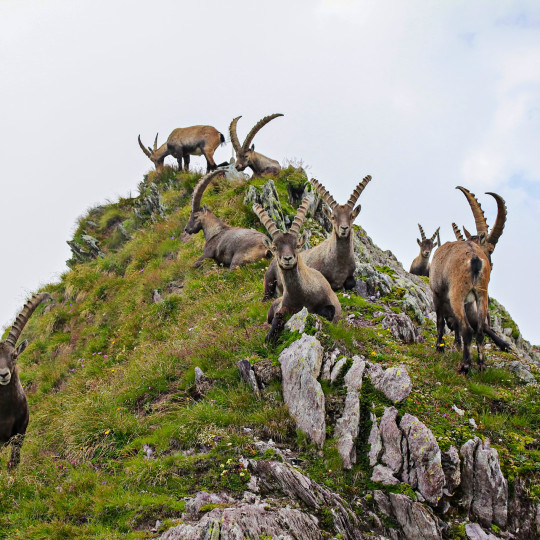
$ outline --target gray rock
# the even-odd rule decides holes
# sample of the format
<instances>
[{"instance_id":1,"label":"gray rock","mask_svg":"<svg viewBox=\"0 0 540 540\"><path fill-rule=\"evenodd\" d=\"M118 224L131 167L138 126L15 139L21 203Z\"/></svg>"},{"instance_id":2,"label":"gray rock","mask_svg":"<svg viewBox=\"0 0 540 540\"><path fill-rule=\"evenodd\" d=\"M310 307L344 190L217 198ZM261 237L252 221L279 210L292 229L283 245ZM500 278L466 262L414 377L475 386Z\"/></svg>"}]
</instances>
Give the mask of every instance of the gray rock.
<instances>
[{"instance_id":1,"label":"gray rock","mask_svg":"<svg viewBox=\"0 0 540 540\"><path fill-rule=\"evenodd\" d=\"M72 258L67 261L68 266L73 268L75 264L83 263L98 258L102 258L106 255L100 250L98 239L86 234L82 234L80 238L67 242L71 249L72 254Z\"/></svg>"},{"instance_id":2,"label":"gray rock","mask_svg":"<svg viewBox=\"0 0 540 540\"><path fill-rule=\"evenodd\" d=\"M383 465L379 464L374 467L372 472L371 481L376 482L382 483L384 485L397 485L401 482L394 476L392 469Z\"/></svg>"},{"instance_id":3,"label":"gray rock","mask_svg":"<svg viewBox=\"0 0 540 540\"><path fill-rule=\"evenodd\" d=\"M335 364L330 375L330 381L333 385L334 384L343 371L347 362L348 359L345 357L341 357Z\"/></svg>"},{"instance_id":4,"label":"gray rock","mask_svg":"<svg viewBox=\"0 0 540 540\"><path fill-rule=\"evenodd\" d=\"M335 364L337 360L341 355L340 349L336 348L332 352L328 353L324 353L323 362L323 366L321 376L321 380L325 380L329 381L332 369Z\"/></svg>"},{"instance_id":5,"label":"gray rock","mask_svg":"<svg viewBox=\"0 0 540 540\"><path fill-rule=\"evenodd\" d=\"M200 507L211 504L229 505L233 505L236 501L224 492L218 493L210 493L202 491L196 494L195 497L188 499L185 506L185 513L184 515L185 519L197 519L200 515Z\"/></svg>"},{"instance_id":6,"label":"gray rock","mask_svg":"<svg viewBox=\"0 0 540 540\"><path fill-rule=\"evenodd\" d=\"M383 371L379 365L375 364L371 364L369 370L369 375L372 382L376 389L384 393L386 397L394 403L398 403L406 399L409 395L412 389L412 383L407 370L404 366L395 366Z\"/></svg>"},{"instance_id":7,"label":"gray rock","mask_svg":"<svg viewBox=\"0 0 540 540\"><path fill-rule=\"evenodd\" d=\"M145 185L143 182L139 187L141 193L135 202L133 207L133 211L137 219L144 222L149 220L153 222L156 222L158 218L165 218L165 208L162 203L161 195L158 188L155 184Z\"/></svg>"},{"instance_id":8,"label":"gray rock","mask_svg":"<svg viewBox=\"0 0 540 540\"><path fill-rule=\"evenodd\" d=\"M269 385L272 381L281 380L281 370L280 365L275 363L272 359L267 359L256 363L251 366L255 376L258 387L262 389Z\"/></svg>"},{"instance_id":9,"label":"gray rock","mask_svg":"<svg viewBox=\"0 0 540 540\"><path fill-rule=\"evenodd\" d=\"M499 538L490 533L486 533L479 524L475 523L468 523L465 528L467 536L469 540L499 540Z\"/></svg>"},{"instance_id":10,"label":"gray rock","mask_svg":"<svg viewBox=\"0 0 540 540\"><path fill-rule=\"evenodd\" d=\"M402 433L399 428L396 421L399 412L393 407L386 407L380 422L380 431L383 447L383 453L381 461L391 469L393 473L398 474L401 472L403 460L401 450Z\"/></svg>"},{"instance_id":11,"label":"gray rock","mask_svg":"<svg viewBox=\"0 0 540 540\"><path fill-rule=\"evenodd\" d=\"M303 307L301 311L291 316L291 318L285 323L285 328L292 332L297 331L303 333L306 325L309 314L307 308Z\"/></svg>"},{"instance_id":12,"label":"gray rock","mask_svg":"<svg viewBox=\"0 0 540 540\"><path fill-rule=\"evenodd\" d=\"M449 496L452 496L455 490L461 484L460 458L457 449L452 445L447 451L442 453L441 460L443 470L445 477L445 484L444 493Z\"/></svg>"},{"instance_id":13,"label":"gray rock","mask_svg":"<svg viewBox=\"0 0 540 540\"><path fill-rule=\"evenodd\" d=\"M211 387L211 379L205 376L203 372L200 367L196 366L195 369L195 387L198 394L203 395L208 392Z\"/></svg>"},{"instance_id":14,"label":"gray rock","mask_svg":"<svg viewBox=\"0 0 540 540\"><path fill-rule=\"evenodd\" d=\"M417 418L407 413L403 417L400 423L400 427L407 441L408 453L408 459L404 459L404 466L402 480L418 490L429 504L436 506L439 502L443 494L443 488L445 484L445 477L441 462L441 453L435 438L429 429Z\"/></svg>"},{"instance_id":15,"label":"gray rock","mask_svg":"<svg viewBox=\"0 0 540 540\"><path fill-rule=\"evenodd\" d=\"M423 341L423 337L418 330L408 315L404 313L398 313L389 312L382 321L382 328L386 330L390 330L393 335L398 339L407 344L414 343L419 343Z\"/></svg>"},{"instance_id":16,"label":"gray rock","mask_svg":"<svg viewBox=\"0 0 540 540\"><path fill-rule=\"evenodd\" d=\"M519 477L515 477L514 484L513 495L508 506L508 530L521 540L537 540L540 536L540 527L535 526L535 518L540 519L536 511L536 505L530 500L527 488L524 480Z\"/></svg>"},{"instance_id":17,"label":"gray rock","mask_svg":"<svg viewBox=\"0 0 540 540\"><path fill-rule=\"evenodd\" d=\"M500 527L505 527L507 522L508 487L507 482L502 474L497 451L490 447L489 439L484 443L477 437L467 441L461 448L462 463L461 480L462 497L460 503L473 519L477 519L484 527L490 527L492 523Z\"/></svg>"},{"instance_id":18,"label":"gray rock","mask_svg":"<svg viewBox=\"0 0 540 540\"><path fill-rule=\"evenodd\" d=\"M371 467L374 467L377 463L382 454L383 449L381 437L379 429L377 423L377 419L375 413L370 413L370 417L372 422L372 426L368 440L370 447L369 454L368 454Z\"/></svg>"},{"instance_id":19,"label":"gray rock","mask_svg":"<svg viewBox=\"0 0 540 540\"><path fill-rule=\"evenodd\" d=\"M153 459L155 456L155 449L152 445L146 444L144 444L142 449L144 454L145 459Z\"/></svg>"},{"instance_id":20,"label":"gray rock","mask_svg":"<svg viewBox=\"0 0 540 540\"><path fill-rule=\"evenodd\" d=\"M360 404L358 394L362 384L363 373L365 368L365 362L360 357L355 356L351 367L345 376L344 380L347 390L344 411L342 417L336 421L335 436L337 439L337 447L345 468L349 469L356 461L356 457L355 441L358 436L360 415Z\"/></svg>"},{"instance_id":21,"label":"gray rock","mask_svg":"<svg viewBox=\"0 0 540 540\"><path fill-rule=\"evenodd\" d=\"M152 296L152 300L154 304L159 303L163 301L163 298L158 290L156 289L157 290L153 290Z\"/></svg>"},{"instance_id":22,"label":"gray rock","mask_svg":"<svg viewBox=\"0 0 540 540\"><path fill-rule=\"evenodd\" d=\"M282 372L282 384L284 401L287 405L291 416L295 419L297 427L309 436L317 445L322 446L325 439L325 401L323 392L320 384L317 380L321 367L323 354L322 346L316 338L304 334L301 338L282 351L279 358Z\"/></svg>"},{"instance_id":23,"label":"gray rock","mask_svg":"<svg viewBox=\"0 0 540 540\"><path fill-rule=\"evenodd\" d=\"M272 179L270 179L262 186L262 193L255 187L251 185L244 199L244 203L250 207L255 203L260 204L274 221L280 230L285 231L289 221L288 217L283 212L275 185Z\"/></svg>"},{"instance_id":24,"label":"gray rock","mask_svg":"<svg viewBox=\"0 0 540 540\"><path fill-rule=\"evenodd\" d=\"M535 377L530 371L528 365L520 361L513 361L508 363L505 367L516 375L520 381L526 384L533 384L537 382Z\"/></svg>"},{"instance_id":25,"label":"gray rock","mask_svg":"<svg viewBox=\"0 0 540 540\"><path fill-rule=\"evenodd\" d=\"M237 366L242 377L246 383L250 386L252 390L256 395L260 395L260 389L258 385L254 370L253 369L249 360L243 359L238 362Z\"/></svg>"}]
</instances>

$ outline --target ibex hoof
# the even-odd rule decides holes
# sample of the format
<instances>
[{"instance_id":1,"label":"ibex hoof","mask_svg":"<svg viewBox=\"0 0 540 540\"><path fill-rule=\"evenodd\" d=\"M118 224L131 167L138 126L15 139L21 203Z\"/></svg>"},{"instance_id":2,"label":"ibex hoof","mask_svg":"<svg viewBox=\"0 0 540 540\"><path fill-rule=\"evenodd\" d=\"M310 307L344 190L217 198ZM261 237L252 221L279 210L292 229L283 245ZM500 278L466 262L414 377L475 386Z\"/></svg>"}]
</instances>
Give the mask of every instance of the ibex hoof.
<instances>
[{"instance_id":1,"label":"ibex hoof","mask_svg":"<svg viewBox=\"0 0 540 540\"><path fill-rule=\"evenodd\" d=\"M443 343L437 343L436 348L437 351L441 353L443 353L445 350L445 344Z\"/></svg>"},{"instance_id":2,"label":"ibex hoof","mask_svg":"<svg viewBox=\"0 0 540 540\"><path fill-rule=\"evenodd\" d=\"M469 366L461 365L459 369L458 368L458 373L461 374L466 375L469 373L470 369L470 367Z\"/></svg>"}]
</instances>

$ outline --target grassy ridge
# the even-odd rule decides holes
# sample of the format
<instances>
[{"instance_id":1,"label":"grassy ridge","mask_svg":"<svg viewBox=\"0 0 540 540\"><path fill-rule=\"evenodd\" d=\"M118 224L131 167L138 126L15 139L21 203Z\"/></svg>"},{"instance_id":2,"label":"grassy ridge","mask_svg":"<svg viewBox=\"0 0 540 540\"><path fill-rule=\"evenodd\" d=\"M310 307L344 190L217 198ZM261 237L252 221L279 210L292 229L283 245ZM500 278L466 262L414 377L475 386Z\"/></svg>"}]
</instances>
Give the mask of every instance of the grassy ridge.
<instances>
[{"instance_id":1,"label":"grassy ridge","mask_svg":"<svg viewBox=\"0 0 540 540\"><path fill-rule=\"evenodd\" d=\"M282 402L279 382L274 384L263 399L257 400L241 381L235 364L241 359L275 359L284 342L295 337L285 334L276 350L264 345L266 304L261 303L263 275L267 260L232 272L207 262L197 271L191 267L203 249L202 233L184 243L180 236L189 214L189 197L199 175L166 169L161 176L149 175L161 192L167 216L156 220L140 211L137 218L133 212L142 198L124 200L90 210L80 221L74 239L89 233L98 240L105 257L74 266L56 283L43 288L53 293L56 302L52 310L41 305L23 333L31 343L20 360L20 373L30 401L31 419L19 469L11 475L5 471L6 450L0 456L0 538L149 538L149 529L159 517L167 527L182 515L184 497L200 489L242 491L250 476L237 460L257 454L252 436L278 440L299 452L311 477L349 496L360 495L370 486L368 465L363 461L350 471L342 471L329 424L324 456L319 456L295 429ZM457 353L435 356L433 323L424 326L425 343L408 347L397 341L373 319L374 305L359 297L338 294L345 311L355 312L366 324L361 327L324 323L321 339L326 347L338 345L350 355L360 353L386 366L401 363L410 366L415 389L401 409L419 417L434 431L442 448L463 442L475 434L490 437L502 456L502 466L509 479L520 473L532 479L533 496L539 497L540 456L537 435L540 425L540 399L534 386L520 386L510 372L493 368L465 379L454 371L460 360ZM242 203L246 187L221 179L208 189L203 201L229 224L242 226L257 226L255 215ZM380 415L386 400L366 384L362 400L365 409L374 403ZM209 379L208 391L202 396L194 386L194 368L198 365ZM286 182L288 170L275 181L284 207L288 211ZM343 388L324 386L328 404L342 400ZM488 366L509 355L491 351ZM452 412L452 404L468 411L463 418ZM181 288L180 294L168 294L171 281ZM154 448L154 458L146 459L145 444ZM156 290L165 298L157 304L151 301ZM474 431L467 419L473 416L480 428ZM120 222L131 239L117 232Z\"/></svg>"}]
</instances>

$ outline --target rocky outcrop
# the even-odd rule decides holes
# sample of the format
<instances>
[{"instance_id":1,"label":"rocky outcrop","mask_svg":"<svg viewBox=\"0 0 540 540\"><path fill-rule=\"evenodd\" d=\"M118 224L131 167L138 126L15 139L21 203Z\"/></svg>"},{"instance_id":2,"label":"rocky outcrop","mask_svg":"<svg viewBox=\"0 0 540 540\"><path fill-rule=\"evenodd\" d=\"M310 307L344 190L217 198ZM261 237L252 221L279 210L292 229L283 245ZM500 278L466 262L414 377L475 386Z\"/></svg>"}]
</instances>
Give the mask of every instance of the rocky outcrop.
<instances>
[{"instance_id":1,"label":"rocky outcrop","mask_svg":"<svg viewBox=\"0 0 540 540\"><path fill-rule=\"evenodd\" d=\"M87 262L96 258L100 257L100 258L104 257L104 253L101 250L97 239L87 234L82 234L79 238L67 242L71 249L72 254L72 258L66 262L71 269L76 264Z\"/></svg>"},{"instance_id":2,"label":"rocky outcrop","mask_svg":"<svg viewBox=\"0 0 540 540\"><path fill-rule=\"evenodd\" d=\"M540 536L540 505L535 505L530 499L523 479L517 477L514 481L513 495L508 506L508 528L515 536L521 540L537 540Z\"/></svg>"},{"instance_id":3,"label":"rocky outcrop","mask_svg":"<svg viewBox=\"0 0 540 540\"><path fill-rule=\"evenodd\" d=\"M484 531L479 524L475 523L468 523L465 528L467 536L469 540L499 540L497 537L490 533Z\"/></svg>"},{"instance_id":4,"label":"rocky outcrop","mask_svg":"<svg viewBox=\"0 0 540 540\"><path fill-rule=\"evenodd\" d=\"M153 222L156 222L158 218L165 218L165 208L162 203L161 194L156 184L151 184L148 186L141 184L141 194L134 204L133 211L137 219L143 222L149 220Z\"/></svg>"},{"instance_id":5,"label":"rocky outcrop","mask_svg":"<svg viewBox=\"0 0 540 540\"><path fill-rule=\"evenodd\" d=\"M453 496L454 492L461 482L461 476L460 465L461 463L457 449L453 445L446 452L441 453L441 462L445 478L445 485L444 494L448 496Z\"/></svg>"},{"instance_id":6,"label":"rocky outcrop","mask_svg":"<svg viewBox=\"0 0 540 540\"><path fill-rule=\"evenodd\" d=\"M368 374L371 380L376 389L384 393L387 398L394 403L398 403L406 399L409 395L412 389L412 383L405 366L397 366L383 370L381 366L377 364L368 363Z\"/></svg>"},{"instance_id":7,"label":"rocky outcrop","mask_svg":"<svg viewBox=\"0 0 540 540\"><path fill-rule=\"evenodd\" d=\"M406 313L395 313L391 312L386 314L386 315L382 321L382 327L384 330L388 330L398 339L407 344L414 343L419 343L423 341L423 337L410 318Z\"/></svg>"},{"instance_id":8,"label":"rocky outcrop","mask_svg":"<svg viewBox=\"0 0 540 540\"><path fill-rule=\"evenodd\" d=\"M287 405L291 416L295 419L297 427L309 436L317 445L322 446L325 439L325 398L320 384L317 380L321 367L323 355L323 348L316 338L304 334L301 338L282 351L279 358L282 372L282 385L284 401Z\"/></svg>"},{"instance_id":9,"label":"rocky outcrop","mask_svg":"<svg viewBox=\"0 0 540 540\"><path fill-rule=\"evenodd\" d=\"M261 205L276 224L280 230L285 231L290 222L289 217L283 212L277 191L274 183L272 179L270 179L262 186L262 192L256 187L251 184L244 198L244 204L245 204L251 207L255 202Z\"/></svg>"}]
</instances>

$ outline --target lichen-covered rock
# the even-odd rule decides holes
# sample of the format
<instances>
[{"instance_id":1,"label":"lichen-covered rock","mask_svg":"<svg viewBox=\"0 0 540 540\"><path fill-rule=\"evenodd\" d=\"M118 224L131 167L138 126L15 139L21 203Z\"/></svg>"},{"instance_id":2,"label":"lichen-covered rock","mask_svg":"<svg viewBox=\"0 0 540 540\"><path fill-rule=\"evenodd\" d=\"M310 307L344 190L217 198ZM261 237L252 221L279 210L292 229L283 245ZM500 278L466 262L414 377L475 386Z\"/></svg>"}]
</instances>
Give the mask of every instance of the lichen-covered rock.
<instances>
[{"instance_id":1,"label":"lichen-covered rock","mask_svg":"<svg viewBox=\"0 0 540 540\"><path fill-rule=\"evenodd\" d=\"M431 431L416 417L407 413L403 417L400 423L400 427L407 441L407 457L404 456L404 462L402 480L418 490L428 503L436 507L442 496L445 483L445 477L442 467L440 449Z\"/></svg>"},{"instance_id":2,"label":"lichen-covered rock","mask_svg":"<svg viewBox=\"0 0 540 540\"><path fill-rule=\"evenodd\" d=\"M334 384L342 373L347 363L347 357L343 357L338 360L337 361L332 369L332 371L330 375L330 381L333 385Z\"/></svg>"},{"instance_id":3,"label":"lichen-covered rock","mask_svg":"<svg viewBox=\"0 0 540 540\"><path fill-rule=\"evenodd\" d=\"M508 530L521 540L537 540L540 536L540 526L535 525L535 516L540 521L540 515L537 516L537 511L536 506L530 499L526 488L525 481L521 478L517 477L514 481L513 495L509 502L508 509Z\"/></svg>"},{"instance_id":4,"label":"lichen-covered rock","mask_svg":"<svg viewBox=\"0 0 540 540\"><path fill-rule=\"evenodd\" d=\"M137 219L143 222L149 220L153 222L156 222L158 218L164 219L165 215L165 208L162 203L161 194L157 186L154 184L146 185L141 183L140 187L141 195L136 201L133 207L133 211Z\"/></svg>"},{"instance_id":5,"label":"lichen-covered rock","mask_svg":"<svg viewBox=\"0 0 540 540\"><path fill-rule=\"evenodd\" d=\"M184 518L192 520L197 519L201 516L200 511L201 507L211 504L216 505L234 505L236 501L224 492L220 493L210 493L202 491L197 493L194 497L186 501Z\"/></svg>"},{"instance_id":6,"label":"lichen-covered rock","mask_svg":"<svg viewBox=\"0 0 540 540\"><path fill-rule=\"evenodd\" d=\"M457 449L453 445L446 452L441 453L441 461L445 478L445 484L444 493L449 496L452 496L455 490L461 484L461 476L460 465L461 463Z\"/></svg>"},{"instance_id":7,"label":"lichen-covered rock","mask_svg":"<svg viewBox=\"0 0 540 540\"><path fill-rule=\"evenodd\" d=\"M462 447L460 452L462 459L461 484L462 495L461 504L473 519L477 519L483 526L488 527L494 524L500 527L505 527L507 522L508 487L507 482L501 472L498 454L496 450L490 447L489 439L484 443L477 437L467 441Z\"/></svg>"},{"instance_id":8,"label":"lichen-covered rock","mask_svg":"<svg viewBox=\"0 0 540 540\"><path fill-rule=\"evenodd\" d=\"M262 389L266 387L272 382L277 380L281 380L281 370L280 365L275 363L272 359L267 359L255 363L251 366L255 375L258 386Z\"/></svg>"},{"instance_id":9,"label":"lichen-covered rock","mask_svg":"<svg viewBox=\"0 0 540 540\"><path fill-rule=\"evenodd\" d=\"M257 382L256 378L255 373L251 364L248 359L245 359L238 361L237 366L242 377L245 382L250 386L252 390L256 395L260 395L260 389Z\"/></svg>"},{"instance_id":10,"label":"lichen-covered rock","mask_svg":"<svg viewBox=\"0 0 540 540\"><path fill-rule=\"evenodd\" d=\"M285 323L285 328L292 332L297 331L300 333L304 332L308 317L309 313L306 307L303 307L301 311L292 315L290 319Z\"/></svg>"},{"instance_id":11,"label":"lichen-covered rock","mask_svg":"<svg viewBox=\"0 0 540 540\"><path fill-rule=\"evenodd\" d=\"M515 360L507 363L503 362L496 365L498 367L502 367L510 371L515 374L518 379L522 382L526 384L533 384L537 382L535 377L531 372L527 364L519 360Z\"/></svg>"},{"instance_id":12,"label":"lichen-covered rock","mask_svg":"<svg viewBox=\"0 0 540 540\"><path fill-rule=\"evenodd\" d=\"M370 445L370 449L368 454L371 468L375 466L379 460L383 450L382 442L376 416L374 413L370 413L370 418L372 422L372 426L368 440L368 444Z\"/></svg>"},{"instance_id":13,"label":"lichen-covered rock","mask_svg":"<svg viewBox=\"0 0 540 540\"><path fill-rule=\"evenodd\" d=\"M87 262L96 258L100 258L104 257L104 253L100 249L98 240L90 235L82 234L80 238L67 242L71 249L72 254L72 258L66 262L71 269L76 264Z\"/></svg>"},{"instance_id":14,"label":"lichen-covered rock","mask_svg":"<svg viewBox=\"0 0 540 540\"><path fill-rule=\"evenodd\" d=\"M384 485L397 485L401 482L394 476L394 473L391 468L377 463L373 469L371 481L380 483Z\"/></svg>"},{"instance_id":15,"label":"lichen-covered rock","mask_svg":"<svg viewBox=\"0 0 540 540\"><path fill-rule=\"evenodd\" d=\"M290 221L288 217L283 212L275 185L272 179L270 179L262 186L262 193L255 187L251 185L244 199L244 203L250 207L255 203L260 204L266 211L276 224L280 230L285 231Z\"/></svg>"},{"instance_id":16,"label":"lichen-covered rock","mask_svg":"<svg viewBox=\"0 0 540 540\"><path fill-rule=\"evenodd\" d=\"M323 360L323 364L321 376L321 380L325 380L330 381L331 372L338 358L340 358L342 355L339 349L335 348L333 351L324 353Z\"/></svg>"},{"instance_id":17,"label":"lichen-covered rock","mask_svg":"<svg viewBox=\"0 0 540 540\"><path fill-rule=\"evenodd\" d=\"M404 313L395 313L391 312L386 314L386 315L382 322L382 328L389 331L398 339L407 344L414 343L418 343L423 341L423 337L418 330L408 315Z\"/></svg>"},{"instance_id":18,"label":"lichen-covered rock","mask_svg":"<svg viewBox=\"0 0 540 540\"><path fill-rule=\"evenodd\" d=\"M398 410L394 407L386 407L380 422L380 431L383 447L383 453L381 459L382 463L388 466L395 474L399 474L402 469L403 459L401 449L402 433L398 426L397 422Z\"/></svg>"},{"instance_id":19,"label":"lichen-covered rock","mask_svg":"<svg viewBox=\"0 0 540 540\"><path fill-rule=\"evenodd\" d=\"M325 403L324 394L320 384L317 380L321 367L323 354L322 346L316 338L304 334L301 338L282 351L279 358L282 372L282 379L283 397L291 415L295 420L297 427L309 436L317 445L322 446L325 439Z\"/></svg>"},{"instance_id":20,"label":"lichen-covered rock","mask_svg":"<svg viewBox=\"0 0 540 540\"><path fill-rule=\"evenodd\" d=\"M499 538L490 533L484 531L479 524L475 523L467 523L465 529L466 533L469 540L499 540Z\"/></svg>"},{"instance_id":21,"label":"lichen-covered rock","mask_svg":"<svg viewBox=\"0 0 540 540\"><path fill-rule=\"evenodd\" d=\"M372 382L376 389L384 393L386 397L394 403L398 403L405 400L409 395L412 389L412 383L407 370L404 366L397 366L389 368L383 371L381 367L377 364L370 364L368 373Z\"/></svg>"}]
</instances>

